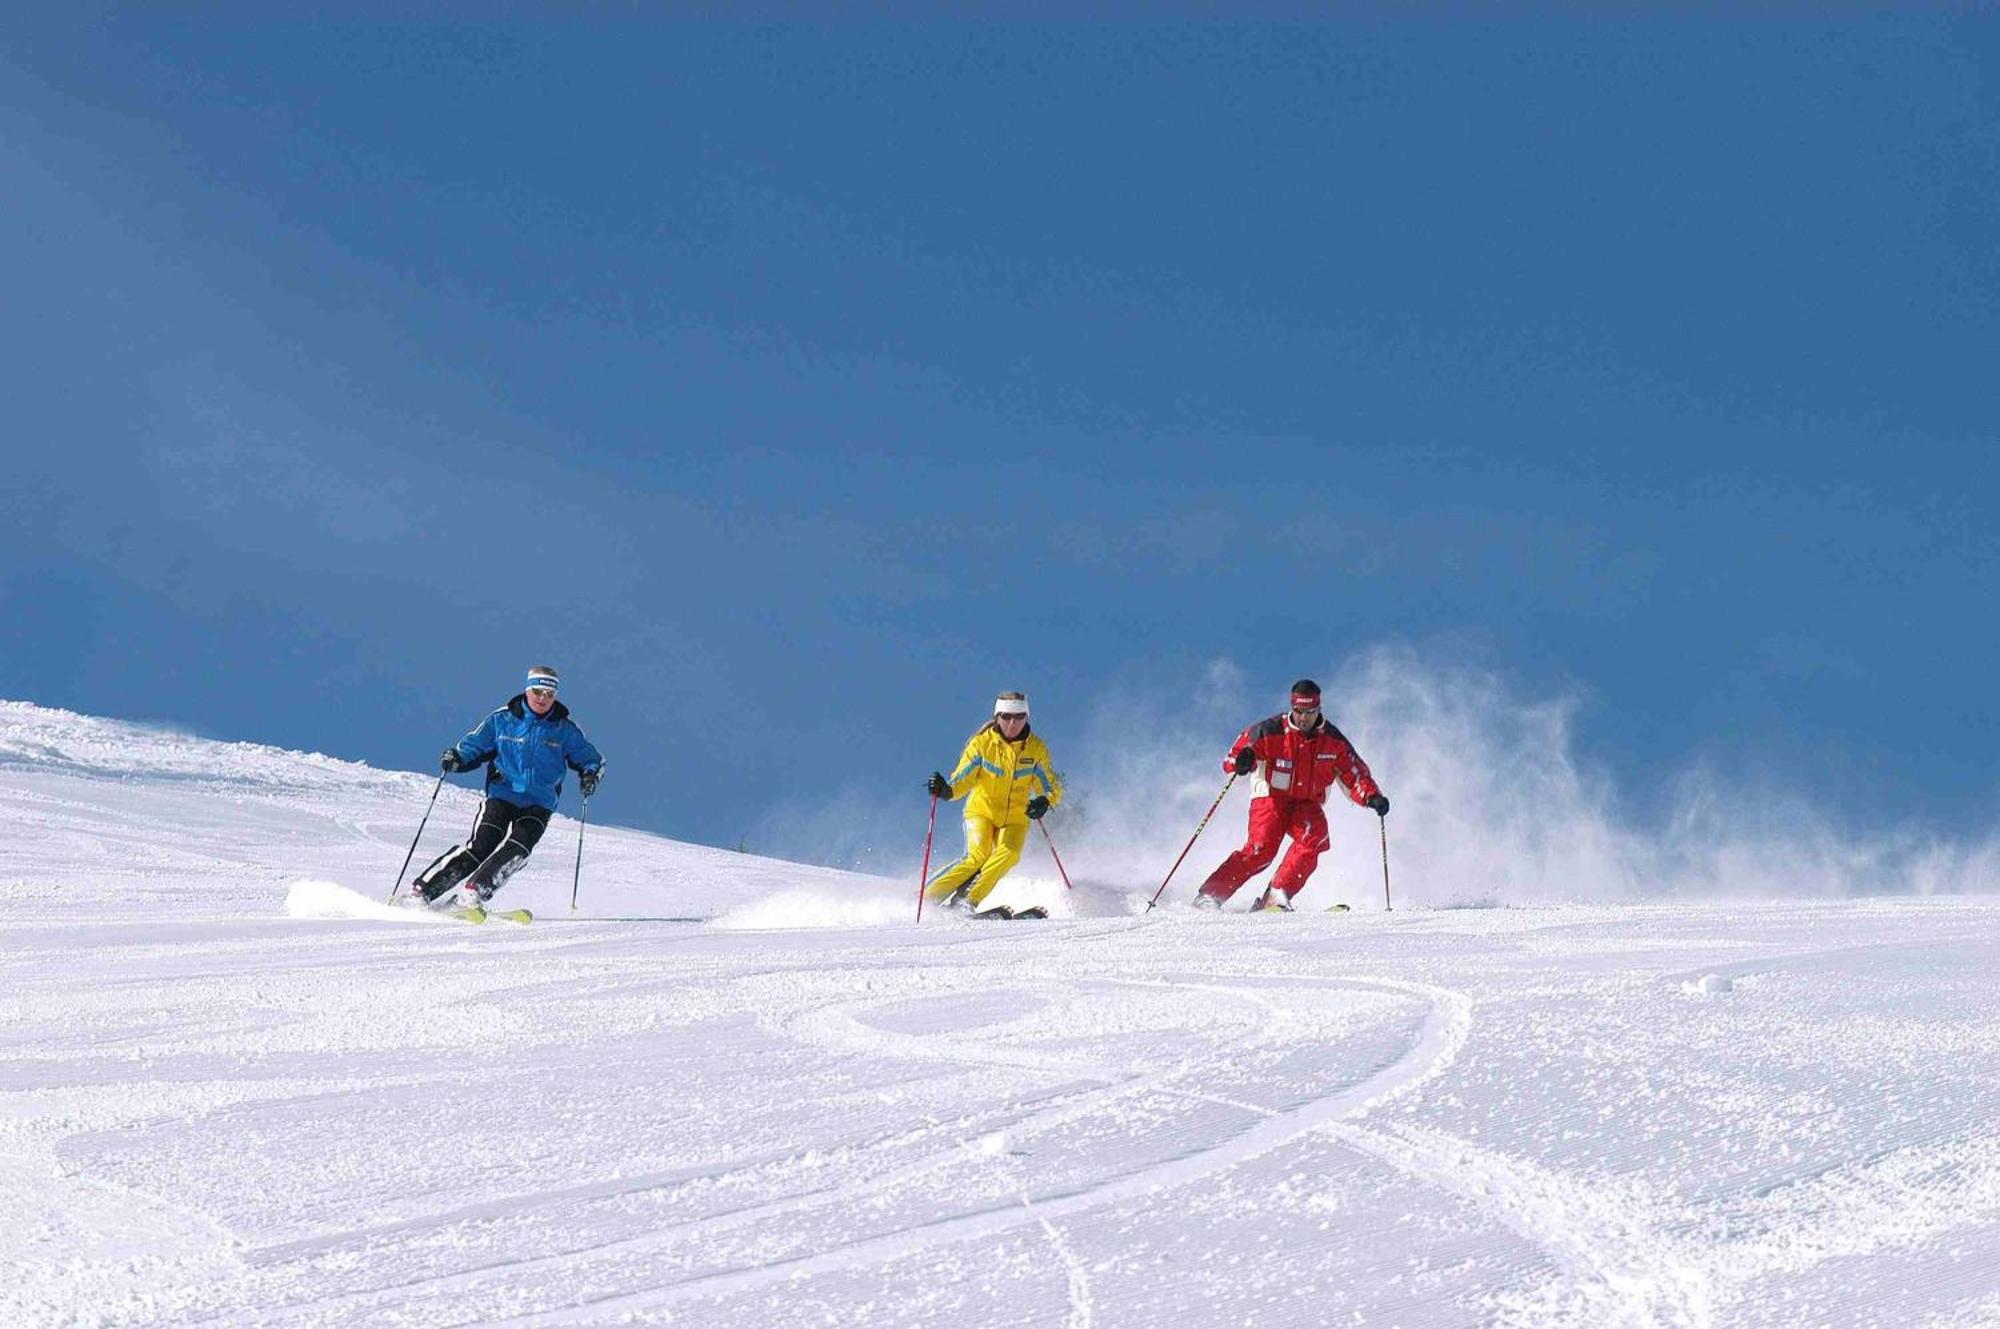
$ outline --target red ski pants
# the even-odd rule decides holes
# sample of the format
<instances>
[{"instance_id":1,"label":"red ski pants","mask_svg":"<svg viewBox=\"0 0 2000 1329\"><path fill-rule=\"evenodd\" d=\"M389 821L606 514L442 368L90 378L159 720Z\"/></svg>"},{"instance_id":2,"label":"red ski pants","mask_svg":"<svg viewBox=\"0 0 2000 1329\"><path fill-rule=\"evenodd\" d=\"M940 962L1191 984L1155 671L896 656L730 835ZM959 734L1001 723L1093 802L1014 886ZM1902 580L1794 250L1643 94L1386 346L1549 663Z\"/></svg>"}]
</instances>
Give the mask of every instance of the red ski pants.
<instances>
[{"instance_id":1,"label":"red ski pants","mask_svg":"<svg viewBox=\"0 0 2000 1329\"><path fill-rule=\"evenodd\" d=\"M1271 884L1288 898L1301 890L1330 843L1325 812L1318 802L1269 796L1253 799L1249 812L1249 840L1213 871L1200 888L1201 893L1225 901L1251 877L1269 866L1276 859L1281 842L1289 835L1293 842Z\"/></svg>"}]
</instances>

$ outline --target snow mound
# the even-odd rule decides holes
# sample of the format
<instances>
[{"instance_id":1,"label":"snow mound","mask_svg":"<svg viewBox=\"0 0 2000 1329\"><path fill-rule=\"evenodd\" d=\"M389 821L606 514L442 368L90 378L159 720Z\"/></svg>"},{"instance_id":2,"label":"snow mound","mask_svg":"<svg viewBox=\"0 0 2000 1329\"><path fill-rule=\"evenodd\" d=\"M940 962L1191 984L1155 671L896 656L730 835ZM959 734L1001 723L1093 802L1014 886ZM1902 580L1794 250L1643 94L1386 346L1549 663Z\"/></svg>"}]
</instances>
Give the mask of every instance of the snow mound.
<instances>
[{"instance_id":1,"label":"snow mound","mask_svg":"<svg viewBox=\"0 0 2000 1329\"><path fill-rule=\"evenodd\" d=\"M1681 985L1682 991L1692 996L1713 997L1733 991L1735 984L1731 977L1718 973L1710 973L1693 980L1684 981Z\"/></svg>"},{"instance_id":2,"label":"snow mound","mask_svg":"<svg viewBox=\"0 0 2000 1329\"><path fill-rule=\"evenodd\" d=\"M837 896L815 891L782 891L718 915L711 926L728 930L755 930L863 927L910 923L916 914L915 887L900 901L880 894Z\"/></svg>"},{"instance_id":3,"label":"snow mound","mask_svg":"<svg viewBox=\"0 0 2000 1329\"><path fill-rule=\"evenodd\" d=\"M730 930L768 930L812 928L854 928L913 924L917 917L916 885L914 880L892 886L881 879L867 879L858 885L835 881L822 888L784 890L746 902L713 918L712 926ZM1004 893L997 891L988 905L1006 904L1018 909L1037 905L1048 910L1051 918L1073 918L1083 912L1057 885L1026 875L1019 882L1010 876ZM934 920L963 920L965 915L926 903L922 915L926 927Z\"/></svg>"},{"instance_id":4,"label":"snow mound","mask_svg":"<svg viewBox=\"0 0 2000 1329\"><path fill-rule=\"evenodd\" d=\"M287 916L304 919L340 919L386 921L402 923L425 923L437 920L432 916L404 906L388 904L365 896L338 883L315 880L297 880L288 885L283 909Z\"/></svg>"}]
</instances>

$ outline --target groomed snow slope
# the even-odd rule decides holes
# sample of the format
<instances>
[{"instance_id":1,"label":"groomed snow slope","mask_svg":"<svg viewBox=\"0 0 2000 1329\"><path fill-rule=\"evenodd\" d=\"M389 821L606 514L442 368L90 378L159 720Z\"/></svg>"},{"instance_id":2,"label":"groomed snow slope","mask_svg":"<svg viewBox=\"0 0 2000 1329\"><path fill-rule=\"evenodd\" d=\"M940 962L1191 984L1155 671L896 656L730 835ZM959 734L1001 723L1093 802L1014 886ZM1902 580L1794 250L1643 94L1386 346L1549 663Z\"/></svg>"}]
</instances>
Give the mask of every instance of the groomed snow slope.
<instances>
[{"instance_id":1,"label":"groomed snow slope","mask_svg":"<svg viewBox=\"0 0 2000 1329\"><path fill-rule=\"evenodd\" d=\"M1069 915L1046 923L910 922L912 886L590 828L580 913L567 907L576 824L560 820L505 898L541 915L532 927L466 927L381 908L433 780L0 702L0 1215L0 1324L974 1326L1996 1326L2000 1310L2000 900L1984 897L1213 917L1021 881ZM470 823L472 795L447 787L420 862Z\"/></svg>"}]
</instances>

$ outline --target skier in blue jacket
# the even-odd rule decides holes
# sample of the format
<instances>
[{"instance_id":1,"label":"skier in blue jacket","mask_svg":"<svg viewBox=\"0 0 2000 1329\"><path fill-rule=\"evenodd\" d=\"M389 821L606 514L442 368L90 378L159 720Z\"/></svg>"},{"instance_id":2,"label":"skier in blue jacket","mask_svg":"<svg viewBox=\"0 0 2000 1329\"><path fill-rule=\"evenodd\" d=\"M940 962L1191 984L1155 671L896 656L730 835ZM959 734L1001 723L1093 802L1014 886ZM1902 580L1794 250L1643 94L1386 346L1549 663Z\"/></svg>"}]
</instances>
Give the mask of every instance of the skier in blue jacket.
<instances>
[{"instance_id":1,"label":"skier in blue jacket","mask_svg":"<svg viewBox=\"0 0 2000 1329\"><path fill-rule=\"evenodd\" d=\"M551 666L531 667L524 690L440 755L441 770L451 774L486 763L485 796L470 841L447 851L420 873L413 884L422 901L433 906L482 907L526 860L541 837L557 804L567 770L578 771L580 789L586 798L595 791L604 766L603 757L556 698L560 678Z\"/></svg>"}]
</instances>

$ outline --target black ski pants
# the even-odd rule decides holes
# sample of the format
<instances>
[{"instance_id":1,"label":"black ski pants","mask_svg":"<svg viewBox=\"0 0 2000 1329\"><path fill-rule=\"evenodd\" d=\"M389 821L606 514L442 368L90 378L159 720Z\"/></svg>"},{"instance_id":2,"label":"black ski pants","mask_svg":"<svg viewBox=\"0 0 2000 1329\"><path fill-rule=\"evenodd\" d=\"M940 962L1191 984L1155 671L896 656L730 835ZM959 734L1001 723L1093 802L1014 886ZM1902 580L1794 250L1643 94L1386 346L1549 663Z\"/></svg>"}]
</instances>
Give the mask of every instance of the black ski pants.
<instances>
[{"instance_id":1,"label":"black ski pants","mask_svg":"<svg viewBox=\"0 0 2000 1329\"><path fill-rule=\"evenodd\" d=\"M525 861L546 830L552 812L544 807L518 805L490 796L484 799L470 839L441 856L420 874L416 883L427 900L436 900L463 880L477 889L482 899L490 899Z\"/></svg>"}]
</instances>

